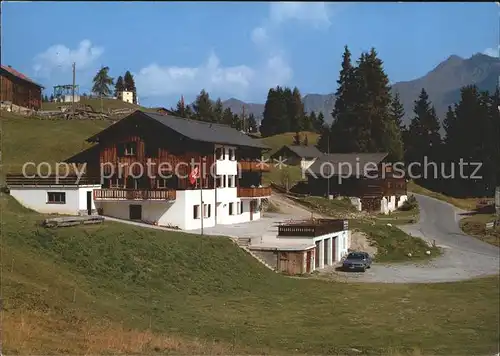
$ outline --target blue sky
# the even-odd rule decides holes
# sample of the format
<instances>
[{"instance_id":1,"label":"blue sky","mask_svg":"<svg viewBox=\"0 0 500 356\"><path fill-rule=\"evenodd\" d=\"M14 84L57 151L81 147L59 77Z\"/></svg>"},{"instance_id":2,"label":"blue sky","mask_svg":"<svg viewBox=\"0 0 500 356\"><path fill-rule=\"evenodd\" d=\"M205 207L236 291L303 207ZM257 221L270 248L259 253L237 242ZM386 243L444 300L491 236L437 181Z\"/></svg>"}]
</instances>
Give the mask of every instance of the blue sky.
<instances>
[{"instance_id":1,"label":"blue sky","mask_svg":"<svg viewBox=\"0 0 500 356\"><path fill-rule=\"evenodd\" d=\"M212 95L224 99L233 97L252 102L264 102L269 88L276 85L298 86L302 94L335 92L343 47L347 43L355 57L372 46L377 49L391 82L410 80L424 75L452 54L467 58L479 52L497 56L499 41L499 7L494 3L341 3L200 2L30 2L2 2L2 64L8 64L50 88L54 85L71 83L71 62L77 62L77 81L82 91L89 91L93 76L101 65L109 66L111 76L116 77L129 70L135 75L140 103L146 106L173 106L182 94L190 102L203 87Z\"/></svg>"}]
</instances>

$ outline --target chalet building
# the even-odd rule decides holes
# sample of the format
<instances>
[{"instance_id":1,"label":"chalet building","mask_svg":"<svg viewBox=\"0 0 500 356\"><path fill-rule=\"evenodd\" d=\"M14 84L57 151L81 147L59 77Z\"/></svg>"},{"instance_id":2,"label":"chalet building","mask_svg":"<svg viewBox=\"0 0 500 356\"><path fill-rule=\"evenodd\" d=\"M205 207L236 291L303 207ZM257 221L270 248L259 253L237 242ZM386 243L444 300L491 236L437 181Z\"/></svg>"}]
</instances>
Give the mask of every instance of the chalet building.
<instances>
[{"instance_id":1,"label":"chalet building","mask_svg":"<svg viewBox=\"0 0 500 356\"><path fill-rule=\"evenodd\" d=\"M29 109L38 110L41 108L42 98L42 92L43 86L35 82L23 74L17 71L10 66L1 65L0 72L0 102L8 102L14 105Z\"/></svg>"},{"instance_id":2,"label":"chalet building","mask_svg":"<svg viewBox=\"0 0 500 356\"><path fill-rule=\"evenodd\" d=\"M85 179L90 180L99 177L101 185L93 190L91 202L80 213L88 213L95 209L99 214L124 219L137 220L157 225L190 230L222 224L240 223L259 219L261 214L261 199L271 196L271 188L261 186L262 172L267 169L257 163L267 146L228 126L185 119L163 114L136 111L125 118L87 139L93 146L65 160L81 169L85 165ZM68 189L76 189L66 181L66 185L45 187L47 198L27 204L25 200L17 199L36 210L44 210L35 206L49 204L49 194L59 193L67 197L56 202L61 205L68 203ZM10 191L23 189L18 180L14 186L6 178ZM71 210L78 210L75 205Z\"/></svg>"},{"instance_id":3,"label":"chalet building","mask_svg":"<svg viewBox=\"0 0 500 356\"><path fill-rule=\"evenodd\" d=\"M314 146L292 145L283 145L278 151L271 155L271 159L282 160L286 165L295 166L300 166L304 170L310 167L315 161L319 157L325 155Z\"/></svg>"},{"instance_id":4,"label":"chalet building","mask_svg":"<svg viewBox=\"0 0 500 356\"><path fill-rule=\"evenodd\" d=\"M310 194L318 196L341 197L349 197L358 210L377 211L386 214L399 208L407 199L407 182L403 174L394 174L392 167L384 162L388 153L357 153L337 154L326 154L318 158L305 172L308 182L308 189Z\"/></svg>"}]
</instances>

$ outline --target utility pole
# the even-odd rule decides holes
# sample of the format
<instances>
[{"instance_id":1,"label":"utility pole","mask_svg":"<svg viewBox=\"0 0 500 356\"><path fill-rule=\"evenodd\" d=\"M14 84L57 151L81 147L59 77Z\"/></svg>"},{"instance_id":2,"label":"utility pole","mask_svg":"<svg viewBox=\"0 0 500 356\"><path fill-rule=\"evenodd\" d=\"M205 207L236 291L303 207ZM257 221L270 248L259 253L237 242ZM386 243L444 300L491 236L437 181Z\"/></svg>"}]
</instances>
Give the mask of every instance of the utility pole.
<instances>
[{"instance_id":1,"label":"utility pole","mask_svg":"<svg viewBox=\"0 0 500 356\"><path fill-rule=\"evenodd\" d=\"M242 115L243 131L246 133L247 132L246 129L245 112L245 105L243 105L242 108Z\"/></svg>"},{"instance_id":2,"label":"utility pole","mask_svg":"<svg viewBox=\"0 0 500 356\"><path fill-rule=\"evenodd\" d=\"M203 237L204 233L204 211L203 190L203 160L203 156L201 156L200 161L200 167L199 171L200 179L200 199L201 203L200 207L201 215L201 234Z\"/></svg>"},{"instance_id":3,"label":"utility pole","mask_svg":"<svg viewBox=\"0 0 500 356\"><path fill-rule=\"evenodd\" d=\"M327 199L330 199L330 177L332 172L329 172L327 180ZM331 134L329 130L327 137L327 151L328 157L330 154L330 136ZM329 160L328 162L330 162Z\"/></svg>"},{"instance_id":4,"label":"utility pole","mask_svg":"<svg viewBox=\"0 0 500 356\"><path fill-rule=\"evenodd\" d=\"M73 62L72 69L72 117L76 116L75 115L75 94L76 78L75 74L76 68L76 64L77 63Z\"/></svg>"}]
</instances>

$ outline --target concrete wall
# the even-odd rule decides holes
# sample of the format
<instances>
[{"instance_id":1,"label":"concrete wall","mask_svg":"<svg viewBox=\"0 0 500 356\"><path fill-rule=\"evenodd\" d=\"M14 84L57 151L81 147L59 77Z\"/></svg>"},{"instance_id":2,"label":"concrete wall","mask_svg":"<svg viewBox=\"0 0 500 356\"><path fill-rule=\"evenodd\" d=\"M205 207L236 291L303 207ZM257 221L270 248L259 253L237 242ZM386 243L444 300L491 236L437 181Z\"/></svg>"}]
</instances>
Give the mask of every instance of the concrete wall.
<instances>
[{"instance_id":1,"label":"concrete wall","mask_svg":"<svg viewBox=\"0 0 500 356\"><path fill-rule=\"evenodd\" d=\"M87 212L87 197L86 195L88 191L92 192L95 189L99 189L101 185L87 186L73 186L29 187L10 187L10 195L18 201L21 205L41 213L46 213L77 215ZM48 203L48 192L58 192L65 193L65 203ZM96 207L92 196L91 209L95 211Z\"/></svg>"},{"instance_id":2,"label":"concrete wall","mask_svg":"<svg viewBox=\"0 0 500 356\"><path fill-rule=\"evenodd\" d=\"M276 269L279 267L278 262L278 253L277 251L267 250L251 250L255 255L259 257L263 260L270 266Z\"/></svg>"},{"instance_id":3,"label":"concrete wall","mask_svg":"<svg viewBox=\"0 0 500 356\"><path fill-rule=\"evenodd\" d=\"M208 206L210 206L210 215L203 218L203 227L206 228L215 226L217 218L217 224L232 224L250 221L249 204L249 200L241 200L236 197L236 191L232 200L221 203L215 203L215 189L207 189L202 191L194 190L177 191L176 196L176 200L172 202L151 200L147 201L137 200L120 200L98 201L96 204L98 208L102 208L105 215L122 219L129 219L129 209L130 205L142 205L142 220L164 226L175 226L183 230L193 230L202 228L201 209L198 208L198 218L194 219L194 206L201 206L201 200L205 206L206 214L208 215ZM229 202L233 202L233 211L234 215L229 215ZM261 217L260 212L253 213L253 220L257 220ZM243 213L239 215L238 203L243 203Z\"/></svg>"}]
</instances>

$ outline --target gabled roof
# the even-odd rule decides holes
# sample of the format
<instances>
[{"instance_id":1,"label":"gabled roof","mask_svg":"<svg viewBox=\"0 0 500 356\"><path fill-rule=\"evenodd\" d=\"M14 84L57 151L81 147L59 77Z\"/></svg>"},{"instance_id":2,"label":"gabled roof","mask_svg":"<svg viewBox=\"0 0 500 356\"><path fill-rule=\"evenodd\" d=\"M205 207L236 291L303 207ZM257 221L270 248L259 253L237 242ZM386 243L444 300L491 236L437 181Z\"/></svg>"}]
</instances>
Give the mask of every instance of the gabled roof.
<instances>
[{"instance_id":1,"label":"gabled roof","mask_svg":"<svg viewBox=\"0 0 500 356\"><path fill-rule=\"evenodd\" d=\"M7 72L13 76L17 77L17 78L35 85L41 88L45 88L43 86L35 82L31 79L25 75L9 66L7 66L1 65L1 69Z\"/></svg>"},{"instance_id":2,"label":"gabled roof","mask_svg":"<svg viewBox=\"0 0 500 356\"><path fill-rule=\"evenodd\" d=\"M359 174L364 176L364 171L370 169L375 169L374 165L379 165L388 155L388 153L335 153L331 154L325 154L320 157L311 165L306 173L309 171L317 175L341 175L345 176L350 175L357 175L357 171L359 168Z\"/></svg>"},{"instance_id":3,"label":"gabled roof","mask_svg":"<svg viewBox=\"0 0 500 356\"><path fill-rule=\"evenodd\" d=\"M274 156L279 152L284 149L288 149L294 153L299 157L304 158L317 158L324 155L317 147L313 145L309 146L297 145L284 145L283 147L274 154L272 155Z\"/></svg>"},{"instance_id":4,"label":"gabled roof","mask_svg":"<svg viewBox=\"0 0 500 356\"><path fill-rule=\"evenodd\" d=\"M259 141L251 138L245 134L227 125L206 122L182 118L170 115L155 113L145 112L138 110L119 121L126 120L134 116L139 115L155 121L176 132L186 137L195 141L207 142L211 143L250 147L265 149L271 149ZM96 142L101 134L106 131L112 130L116 123L86 140L92 142Z\"/></svg>"}]
</instances>

